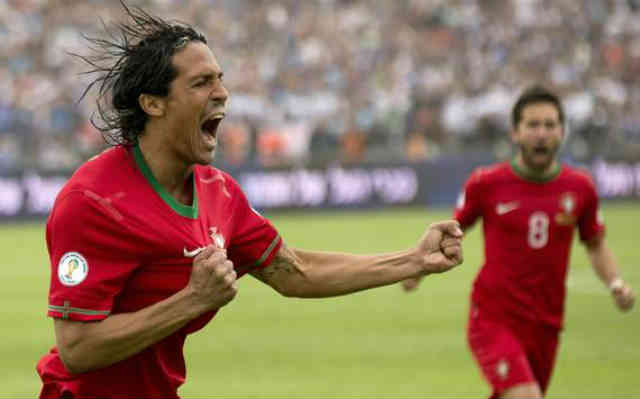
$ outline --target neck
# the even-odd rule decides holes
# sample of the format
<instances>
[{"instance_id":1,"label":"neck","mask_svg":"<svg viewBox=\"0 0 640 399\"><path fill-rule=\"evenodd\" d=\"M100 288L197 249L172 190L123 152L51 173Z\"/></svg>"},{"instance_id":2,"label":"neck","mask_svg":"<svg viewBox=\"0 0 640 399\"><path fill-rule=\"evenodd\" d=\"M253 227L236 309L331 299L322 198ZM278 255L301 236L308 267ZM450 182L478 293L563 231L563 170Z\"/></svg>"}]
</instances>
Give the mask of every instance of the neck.
<instances>
[{"instance_id":1,"label":"neck","mask_svg":"<svg viewBox=\"0 0 640 399\"><path fill-rule=\"evenodd\" d=\"M517 170L517 172L525 178L532 180L539 181L545 181L551 179L556 176L558 172L559 166L557 159L555 159L546 167L542 169L532 168L524 162L521 151L514 157L513 163Z\"/></svg>"},{"instance_id":2,"label":"neck","mask_svg":"<svg viewBox=\"0 0 640 399\"><path fill-rule=\"evenodd\" d=\"M185 194L190 197L190 193L185 193L185 182L190 176L193 170L193 166L185 163L177 158L174 153L170 151L169 147L158 141L150 140L151 134L144 134L139 137L138 144L141 152L147 164L153 175L160 185L171 195L182 203Z\"/></svg>"}]
</instances>

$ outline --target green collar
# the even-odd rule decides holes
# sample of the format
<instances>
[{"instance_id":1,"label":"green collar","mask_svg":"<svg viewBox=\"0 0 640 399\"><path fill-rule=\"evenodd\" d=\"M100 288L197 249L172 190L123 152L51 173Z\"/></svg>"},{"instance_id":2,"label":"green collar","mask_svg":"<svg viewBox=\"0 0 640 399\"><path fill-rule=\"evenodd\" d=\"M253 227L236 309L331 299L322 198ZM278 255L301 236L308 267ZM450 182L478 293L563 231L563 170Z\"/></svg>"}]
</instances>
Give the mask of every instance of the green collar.
<instances>
[{"instance_id":1,"label":"green collar","mask_svg":"<svg viewBox=\"0 0 640 399\"><path fill-rule=\"evenodd\" d=\"M195 182L195 175L193 179L193 202L191 206L185 205L175 200L156 179L145 160L142 154L138 144L133 147L133 152L136 163L138 167L146 179L151 185L156 193L160 196L167 205L180 215L187 218L197 219L198 215L198 200Z\"/></svg>"},{"instance_id":2,"label":"green collar","mask_svg":"<svg viewBox=\"0 0 640 399\"><path fill-rule=\"evenodd\" d=\"M549 175L541 177L529 174L525 171L518 165L516 161L516 157L513 157L510 163L512 169L515 174L526 180L537 183L545 183L550 181L556 178L560 173L562 168L559 161Z\"/></svg>"}]
</instances>

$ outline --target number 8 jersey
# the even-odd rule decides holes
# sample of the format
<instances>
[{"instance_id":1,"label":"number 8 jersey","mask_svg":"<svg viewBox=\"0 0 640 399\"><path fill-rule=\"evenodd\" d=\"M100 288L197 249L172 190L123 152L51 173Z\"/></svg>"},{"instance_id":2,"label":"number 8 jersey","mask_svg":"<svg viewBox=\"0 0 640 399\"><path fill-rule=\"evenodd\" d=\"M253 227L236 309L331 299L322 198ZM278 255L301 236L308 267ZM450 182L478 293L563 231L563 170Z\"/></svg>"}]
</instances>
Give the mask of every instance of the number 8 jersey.
<instances>
[{"instance_id":1,"label":"number 8 jersey","mask_svg":"<svg viewBox=\"0 0 640 399\"><path fill-rule=\"evenodd\" d=\"M498 317L513 316L549 324L558 328L562 327L566 289L565 282L574 229L578 228L581 240L585 242L599 238L605 231L598 209L598 199L594 183L588 174L565 165L559 166L557 171L544 181L535 181L525 177L514 162L476 169L468 179L458 201L454 215L464 228L470 227L479 217L483 219L485 262L474 283L472 295L472 302Z\"/></svg>"}]
</instances>

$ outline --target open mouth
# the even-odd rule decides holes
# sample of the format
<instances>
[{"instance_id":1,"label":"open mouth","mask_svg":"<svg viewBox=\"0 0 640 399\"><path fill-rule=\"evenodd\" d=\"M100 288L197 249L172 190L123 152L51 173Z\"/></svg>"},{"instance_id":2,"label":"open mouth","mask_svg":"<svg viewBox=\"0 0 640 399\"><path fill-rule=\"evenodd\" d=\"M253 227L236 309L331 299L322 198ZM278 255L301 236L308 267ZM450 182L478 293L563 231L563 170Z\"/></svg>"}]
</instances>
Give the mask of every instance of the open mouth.
<instances>
[{"instance_id":1,"label":"open mouth","mask_svg":"<svg viewBox=\"0 0 640 399\"><path fill-rule=\"evenodd\" d=\"M201 131L203 135L205 143L210 150L214 149L216 145L216 138L218 129L225 115L224 113L216 113L207 118L201 125Z\"/></svg>"},{"instance_id":2,"label":"open mouth","mask_svg":"<svg viewBox=\"0 0 640 399\"><path fill-rule=\"evenodd\" d=\"M216 114L202 123L201 128L204 133L214 137L215 138L219 126L221 122L224 117L224 114Z\"/></svg>"},{"instance_id":3,"label":"open mouth","mask_svg":"<svg viewBox=\"0 0 640 399\"><path fill-rule=\"evenodd\" d=\"M546 155L550 153L549 148L548 148L545 146L537 146L533 148L533 150L534 154L539 155Z\"/></svg>"}]
</instances>

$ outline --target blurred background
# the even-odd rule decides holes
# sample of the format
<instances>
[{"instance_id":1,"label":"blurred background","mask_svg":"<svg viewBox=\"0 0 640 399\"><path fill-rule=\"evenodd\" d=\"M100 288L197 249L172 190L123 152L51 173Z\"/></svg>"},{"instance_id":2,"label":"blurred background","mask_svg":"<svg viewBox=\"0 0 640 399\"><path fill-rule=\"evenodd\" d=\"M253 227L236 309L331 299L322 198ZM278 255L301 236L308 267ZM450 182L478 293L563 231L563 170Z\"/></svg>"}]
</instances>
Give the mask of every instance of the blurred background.
<instances>
[{"instance_id":1,"label":"blurred background","mask_svg":"<svg viewBox=\"0 0 640 399\"><path fill-rule=\"evenodd\" d=\"M225 73L226 84L231 93L228 116L222 125L215 165L231 173L241 183L253 206L265 211L289 245L311 249L366 253L404 249L419 237L427 223L448 218L460 188L474 167L511 158L509 113L516 97L529 84L542 84L562 95L568 120L562 160L590 170L603 200L609 245L617 256L626 279L638 289L640 274L636 228L640 215L640 0L129 0L156 15L195 24L207 37ZM418 292L406 296L397 285L325 301L300 301L282 298L251 279L242 279L237 299L186 346L189 374L181 393L186 397L438 397L481 397L489 392L465 345L464 330L470 284L482 261L481 228L474 228L465 239L465 265L443 276L430 276ZM4 255L0 277L2 341L0 345L0 397L35 397L40 387L34 364L54 343L51 321L45 317L50 268L44 238L44 222L59 190L77 166L106 147L101 135L89 124L96 92L77 102L91 76L80 75L87 67L65 52L89 53L81 34L97 37L105 35L101 20L108 25L124 18L116 0L0 0L0 252ZM596 279L582 248L574 251L568 283L567 324L550 397L639 397L640 323L637 310L623 316L614 310L605 287ZM333 209L315 215L310 209Z\"/></svg>"},{"instance_id":2,"label":"blurred background","mask_svg":"<svg viewBox=\"0 0 640 399\"><path fill-rule=\"evenodd\" d=\"M216 165L233 173L259 207L367 206L397 204L449 205L467 173L477 165L511 157L509 111L522 88L537 82L557 91L564 100L568 117L568 135L563 158L592 169L604 196L639 196L640 180L640 0L402 0L360 0L274 1L252 0L130 1L129 5L140 6L163 17L193 23L205 33L224 70L226 84L231 93L229 112L223 125ZM94 0L0 0L0 193L0 215L44 215L49 209L47 201L74 168L106 146L88 119L95 110L94 93L77 102L91 76L79 74L88 68L65 52L87 54L89 50L81 34L96 37L105 35L101 19L108 25L124 17L118 1ZM428 199L421 185L445 174L448 185ZM391 198L380 187L403 181L401 198ZM386 170L388 178L370 172L374 166ZM355 165L369 165L365 171L350 173ZM256 173L276 168L280 173ZM614 180L602 177L613 174L620 178Z\"/></svg>"}]
</instances>

